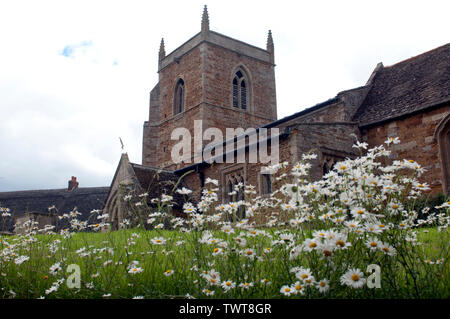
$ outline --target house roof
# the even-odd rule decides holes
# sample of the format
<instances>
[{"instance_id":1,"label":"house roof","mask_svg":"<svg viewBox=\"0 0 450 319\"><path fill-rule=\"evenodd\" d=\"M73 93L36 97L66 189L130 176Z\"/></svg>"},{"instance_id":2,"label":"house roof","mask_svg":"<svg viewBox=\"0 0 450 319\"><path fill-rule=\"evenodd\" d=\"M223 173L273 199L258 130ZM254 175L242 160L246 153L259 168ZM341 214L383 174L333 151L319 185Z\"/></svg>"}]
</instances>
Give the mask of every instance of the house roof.
<instances>
[{"instance_id":1,"label":"house roof","mask_svg":"<svg viewBox=\"0 0 450 319\"><path fill-rule=\"evenodd\" d=\"M81 220L87 220L92 210L97 209L102 209L110 187L86 187L84 188L76 188L70 191L66 189L32 190L26 191L0 192L0 205L10 209L11 216L15 218L23 216L27 212L44 213L48 213L48 208L53 205L56 207L60 215L70 212L76 207L78 211L82 214L79 218Z\"/></svg>"},{"instance_id":2,"label":"house roof","mask_svg":"<svg viewBox=\"0 0 450 319\"><path fill-rule=\"evenodd\" d=\"M172 195L176 207L182 207L184 202L183 196L175 192L176 189L181 189L181 187L186 186L183 181L179 181L180 177L173 172L148 166L138 165L140 164L131 163L130 164L134 171L138 181L143 190L149 193L147 198L150 200L154 198L161 198L161 194Z\"/></svg>"},{"instance_id":3,"label":"house roof","mask_svg":"<svg viewBox=\"0 0 450 319\"><path fill-rule=\"evenodd\" d=\"M387 121L446 103L450 101L450 43L403 61L388 67L382 67L378 69L371 82L371 88L363 102L354 116L353 120L359 122L361 127Z\"/></svg>"}]
</instances>

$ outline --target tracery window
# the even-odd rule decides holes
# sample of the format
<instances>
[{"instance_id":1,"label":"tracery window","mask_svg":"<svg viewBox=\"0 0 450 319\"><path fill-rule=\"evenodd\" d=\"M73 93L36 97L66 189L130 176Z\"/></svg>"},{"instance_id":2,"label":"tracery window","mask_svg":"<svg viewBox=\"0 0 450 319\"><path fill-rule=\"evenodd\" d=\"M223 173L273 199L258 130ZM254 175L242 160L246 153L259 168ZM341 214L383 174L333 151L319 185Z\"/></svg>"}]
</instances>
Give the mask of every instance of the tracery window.
<instances>
[{"instance_id":1,"label":"tracery window","mask_svg":"<svg viewBox=\"0 0 450 319\"><path fill-rule=\"evenodd\" d=\"M271 175L269 174L261 174L260 180L261 184L261 195L267 195L272 193L272 188Z\"/></svg>"},{"instance_id":2,"label":"tracery window","mask_svg":"<svg viewBox=\"0 0 450 319\"><path fill-rule=\"evenodd\" d=\"M439 154L441 170L442 182L443 192L450 195L450 113L448 113L441 121L436 128L434 136L437 142L439 150Z\"/></svg>"},{"instance_id":3,"label":"tracery window","mask_svg":"<svg viewBox=\"0 0 450 319\"><path fill-rule=\"evenodd\" d=\"M235 73L232 83L233 89L233 99L232 97L233 103L233 107L239 108L244 110L247 109L248 101L248 81L243 71L240 70Z\"/></svg>"},{"instance_id":4,"label":"tracery window","mask_svg":"<svg viewBox=\"0 0 450 319\"><path fill-rule=\"evenodd\" d=\"M180 113L184 110L185 98L185 87L183 79L179 79L175 88L174 107L174 115Z\"/></svg>"},{"instance_id":5,"label":"tracery window","mask_svg":"<svg viewBox=\"0 0 450 319\"><path fill-rule=\"evenodd\" d=\"M227 175L225 179L226 183L226 198L228 203L236 203L240 201L244 201L245 199L244 186L245 188L245 182L242 171L236 171ZM240 205L235 212L236 218L241 219L245 217L245 205ZM231 220L235 216L230 216Z\"/></svg>"}]
</instances>

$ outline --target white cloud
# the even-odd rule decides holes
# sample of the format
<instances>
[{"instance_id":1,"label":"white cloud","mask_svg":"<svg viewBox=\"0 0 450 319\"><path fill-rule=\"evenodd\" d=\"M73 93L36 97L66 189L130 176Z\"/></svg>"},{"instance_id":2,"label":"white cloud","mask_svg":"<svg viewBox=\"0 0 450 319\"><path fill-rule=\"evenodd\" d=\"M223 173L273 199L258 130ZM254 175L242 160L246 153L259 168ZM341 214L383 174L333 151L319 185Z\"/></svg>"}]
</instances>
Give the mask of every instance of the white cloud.
<instances>
[{"instance_id":1,"label":"white cloud","mask_svg":"<svg viewBox=\"0 0 450 319\"><path fill-rule=\"evenodd\" d=\"M0 3L0 101L0 147L2 154L0 162L0 191L40 188L62 188L72 175L77 176L81 186L108 186L121 154L119 135L123 140L131 161L141 162L142 124L148 118L148 93L157 82L157 56L161 37L165 37L166 53L170 52L198 32L204 1L42 1L4 1ZM268 28L272 30L275 44L278 116L283 117L333 97L340 91L363 85L378 62L389 65L444 44L448 41L448 12L450 7L447 1L416 2L412 1L379 1L371 3L356 1L326 1L322 2L278 1L211 1L207 1L211 29L257 46L265 48Z\"/></svg>"}]
</instances>

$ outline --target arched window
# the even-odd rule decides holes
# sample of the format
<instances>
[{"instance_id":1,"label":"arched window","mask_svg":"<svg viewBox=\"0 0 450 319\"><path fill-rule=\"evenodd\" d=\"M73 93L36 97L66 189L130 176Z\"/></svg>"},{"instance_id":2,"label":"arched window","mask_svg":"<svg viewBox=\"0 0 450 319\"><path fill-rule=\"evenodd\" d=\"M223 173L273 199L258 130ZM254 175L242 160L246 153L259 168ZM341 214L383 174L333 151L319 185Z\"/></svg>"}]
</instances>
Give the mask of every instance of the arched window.
<instances>
[{"instance_id":1,"label":"arched window","mask_svg":"<svg viewBox=\"0 0 450 319\"><path fill-rule=\"evenodd\" d=\"M243 71L240 70L236 72L232 82L233 90L233 96L232 98L233 102L233 107L244 109L244 110L247 109L248 101L248 91L247 93L248 85L248 81L245 76L243 72Z\"/></svg>"},{"instance_id":2,"label":"arched window","mask_svg":"<svg viewBox=\"0 0 450 319\"><path fill-rule=\"evenodd\" d=\"M233 193L233 188L234 184L232 180L229 180L227 184L228 200L228 202L232 202L236 200L235 199L232 193Z\"/></svg>"},{"instance_id":3,"label":"arched window","mask_svg":"<svg viewBox=\"0 0 450 319\"><path fill-rule=\"evenodd\" d=\"M236 202L245 200L245 195L244 191L245 181L243 177L241 172L238 172L231 174L226 177L226 197L228 202L232 202L236 203ZM235 221L232 219L235 217L239 219L245 218L245 206L241 204L236 212L235 210L235 214L229 216L231 221Z\"/></svg>"},{"instance_id":4,"label":"arched window","mask_svg":"<svg viewBox=\"0 0 450 319\"><path fill-rule=\"evenodd\" d=\"M269 174L261 174L261 180L260 178L261 184L261 195L267 195L272 193L272 188L271 175Z\"/></svg>"},{"instance_id":5,"label":"arched window","mask_svg":"<svg viewBox=\"0 0 450 319\"><path fill-rule=\"evenodd\" d=\"M185 92L184 94L185 88L183 79L179 79L175 88L174 108L174 115L180 113L184 110L185 96Z\"/></svg>"},{"instance_id":6,"label":"arched window","mask_svg":"<svg viewBox=\"0 0 450 319\"><path fill-rule=\"evenodd\" d=\"M443 192L450 195L450 113L448 113L441 121L436 128L435 132L434 137L438 144L440 161L442 181Z\"/></svg>"}]
</instances>

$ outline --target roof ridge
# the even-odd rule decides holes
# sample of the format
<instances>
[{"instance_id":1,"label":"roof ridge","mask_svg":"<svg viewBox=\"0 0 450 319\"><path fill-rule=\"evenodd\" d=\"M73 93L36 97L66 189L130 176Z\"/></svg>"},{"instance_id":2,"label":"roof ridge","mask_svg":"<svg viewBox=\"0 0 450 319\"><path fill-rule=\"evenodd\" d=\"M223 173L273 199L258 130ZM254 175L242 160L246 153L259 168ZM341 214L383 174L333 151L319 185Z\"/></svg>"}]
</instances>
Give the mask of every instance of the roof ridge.
<instances>
[{"instance_id":1,"label":"roof ridge","mask_svg":"<svg viewBox=\"0 0 450 319\"><path fill-rule=\"evenodd\" d=\"M399 62L390 66L386 66L376 73L370 84L371 87L366 97L352 119L358 121L361 127L393 120L397 118L422 112L431 107L438 107L450 100L450 89L447 84L450 76L447 71L450 66L450 42L436 48Z\"/></svg>"},{"instance_id":2,"label":"roof ridge","mask_svg":"<svg viewBox=\"0 0 450 319\"><path fill-rule=\"evenodd\" d=\"M437 51L443 50L444 48L449 47L450 49L450 42L448 43L443 45L425 52L419 54L406 59L400 61L388 66L384 66L384 68L390 68L395 67L401 64L405 63L409 63L414 60L417 59L418 59L424 56L429 55Z\"/></svg>"},{"instance_id":3,"label":"roof ridge","mask_svg":"<svg viewBox=\"0 0 450 319\"><path fill-rule=\"evenodd\" d=\"M148 166L136 163L131 163L130 161L130 165L134 168L135 167L147 170L156 171L154 172L159 172L174 173L174 171L166 170L168 169L159 168L151 166Z\"/></svg>"}]
</instances>

